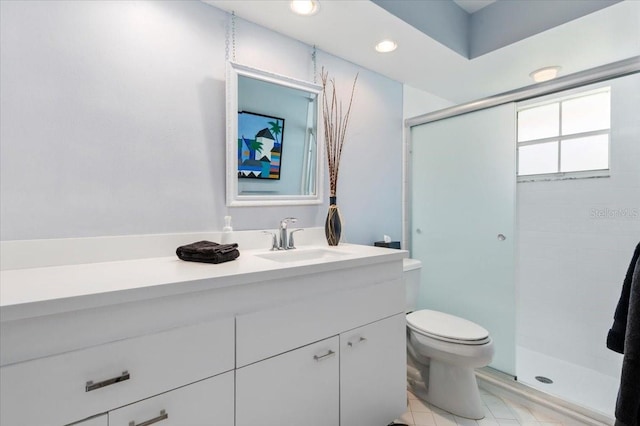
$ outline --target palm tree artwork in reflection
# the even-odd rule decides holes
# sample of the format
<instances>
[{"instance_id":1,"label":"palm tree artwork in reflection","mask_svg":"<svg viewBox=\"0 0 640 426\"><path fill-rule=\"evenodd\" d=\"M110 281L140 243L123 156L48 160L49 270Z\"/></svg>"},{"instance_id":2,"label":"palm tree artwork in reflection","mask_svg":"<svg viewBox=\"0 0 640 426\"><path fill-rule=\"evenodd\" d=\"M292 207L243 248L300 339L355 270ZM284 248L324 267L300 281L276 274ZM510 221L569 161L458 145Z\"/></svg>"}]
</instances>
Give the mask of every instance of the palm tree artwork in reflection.
<instances>
[{"instance_id":1,"label":"palm tree artwork in reflection","mask_svg":"<svg viewBox=\"0 0 640 426\"><path fill-rule=\"evenodd\" d=\"M256 179L280 179L282 150L285 119L244 111L239 111L238 116L238 177Z\"/></svg>"}]
</instances>

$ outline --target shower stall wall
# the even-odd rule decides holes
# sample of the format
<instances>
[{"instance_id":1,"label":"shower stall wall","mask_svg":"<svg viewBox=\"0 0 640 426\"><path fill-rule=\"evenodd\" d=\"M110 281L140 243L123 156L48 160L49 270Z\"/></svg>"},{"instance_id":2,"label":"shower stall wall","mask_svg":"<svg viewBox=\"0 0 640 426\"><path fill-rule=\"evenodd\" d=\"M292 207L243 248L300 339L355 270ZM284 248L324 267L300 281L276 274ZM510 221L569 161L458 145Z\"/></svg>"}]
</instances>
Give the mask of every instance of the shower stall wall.
<instances>
[{"instance_id":1,"label":"shower stall wall","mask_svg":"<svg viewBox=\"0 0 640 426\"><path fill-rule=\"evenodd\" d=\"M606 348L606 337L620 293L623 279L635 247L640 239L640 120L637 113L640 108L640 73L583 88L589 90L604 86L611 87L610 168L607 178L522 182L517 184L517 325L516 371L519 381L613 417L620 374L622 357ZM548 377L553 383L545 384L535 380L536 376Z\"/></svg>"}]
</instances>

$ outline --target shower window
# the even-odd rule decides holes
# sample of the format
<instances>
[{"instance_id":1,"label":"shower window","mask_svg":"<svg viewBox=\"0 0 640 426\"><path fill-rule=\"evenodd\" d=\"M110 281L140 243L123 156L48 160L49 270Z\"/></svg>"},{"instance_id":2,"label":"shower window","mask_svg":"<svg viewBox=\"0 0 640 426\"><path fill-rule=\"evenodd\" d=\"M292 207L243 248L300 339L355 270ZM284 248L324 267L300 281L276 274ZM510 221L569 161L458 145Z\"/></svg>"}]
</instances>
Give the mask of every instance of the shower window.
<instances>
[{"instance_id":1,"label":"shower window","mask_svg":"<svg viewBox=\"0 0 640 426\"><path fill-rule=\"evenodd\" d=\"M518 166L517 170L520 181L545 179L608 176L609 165L610 117L610 91L608 87L593 90L561 96L534 103L526 103L520 106L518 113L517 136Z\"/></svg>"}]
</instances>

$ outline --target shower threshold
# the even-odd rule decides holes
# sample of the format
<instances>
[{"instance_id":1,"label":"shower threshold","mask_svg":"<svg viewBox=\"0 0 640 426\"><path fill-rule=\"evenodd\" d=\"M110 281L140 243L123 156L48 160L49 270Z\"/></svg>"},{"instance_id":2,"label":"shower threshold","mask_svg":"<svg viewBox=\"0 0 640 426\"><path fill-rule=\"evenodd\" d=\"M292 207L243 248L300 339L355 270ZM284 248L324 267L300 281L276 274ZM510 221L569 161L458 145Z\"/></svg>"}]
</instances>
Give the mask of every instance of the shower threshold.
<instances>
[{"instance_id":1,"label":"shower threshold","mask_svg":"<svg viewBox=\"0 0 640 426\"><path fill-rule=\"evenodd\" d=\"M479 386L494 394L539 412L546 413L551 417L557 418L565 424L572 425L611 426L615 423L613 418L601 412L590 409L537 389L522 383L511 376L489 367L475 370Z\"/></svg>"}]
</instances>

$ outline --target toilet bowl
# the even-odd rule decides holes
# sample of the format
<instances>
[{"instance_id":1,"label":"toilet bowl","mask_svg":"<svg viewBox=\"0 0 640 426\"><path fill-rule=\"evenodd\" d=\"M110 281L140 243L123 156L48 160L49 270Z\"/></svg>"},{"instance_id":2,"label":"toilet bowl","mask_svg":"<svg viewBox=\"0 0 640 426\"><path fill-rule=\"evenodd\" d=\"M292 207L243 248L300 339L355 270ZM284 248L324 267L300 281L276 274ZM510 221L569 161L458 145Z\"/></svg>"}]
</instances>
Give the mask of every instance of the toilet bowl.
<instances>
[{"instance_id":1,"label":"toilet bowl","mask_svg":"<svg viewBox=\"0 0 640 426\"><path fill-rule=\"evenodd\" d=\"M405 263L404 281L407 288L407 326L407 376L408 386L416 396L435 406L458 416L477 420L484 417L484 410L480 397L474 369L486 366L491 362L494 352L494 346L487 330L471 321L441 312L430 310L413 310L417 301L417 292L415 287L419 285L419 277L420 265L416 265L415 260L410 259L410 263Z\"/></svg>"}]
</instances>

